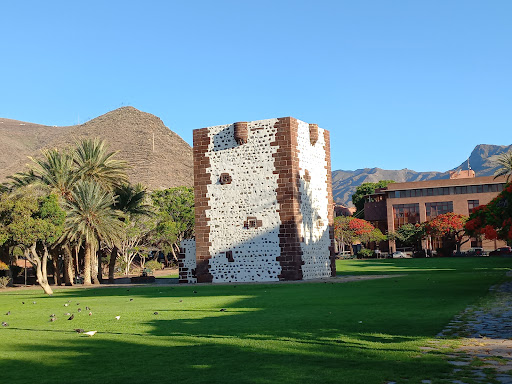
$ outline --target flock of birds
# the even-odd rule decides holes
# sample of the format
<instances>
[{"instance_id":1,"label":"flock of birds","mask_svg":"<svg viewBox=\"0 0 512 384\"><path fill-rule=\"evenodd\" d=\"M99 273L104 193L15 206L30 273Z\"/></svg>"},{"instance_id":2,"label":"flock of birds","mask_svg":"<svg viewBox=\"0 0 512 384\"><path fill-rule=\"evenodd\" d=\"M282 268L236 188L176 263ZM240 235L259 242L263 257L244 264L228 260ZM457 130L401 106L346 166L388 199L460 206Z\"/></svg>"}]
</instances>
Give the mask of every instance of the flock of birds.
<instances>
[{"instance_id":1,"label":"flock of birds","mask_svg":"<svg viewBox=\"0 0 512 384\"><path fill-rule=\"evenodd\" d=\"M82 334L90 337L94 336L97 332L96 330L86 331L81 328L77 328L73 330L78 334ZM67 321L72 321L75 317L74 313L68 312L64 314L68 317ZM50 315L50 322L55 322L57 319L55 312ZM85 310L89 311L87 315L92 316L93 314L90 307L85 306ZM4 327L9 327L9 325L6 321L2 321L1 326ZM64 307L68 307L72 300L68 300L64 305ZM118 322L120 320L121 316L118 315L114 317ZM221 308L219 312L225 312L227 308ZM80 313L82 312L82 308L77 308L77 312ZM9 311L4 314L7 316L11 315L11 311ZM160 315L156 310L153 315ZM131 302L135 299L131 298L128 300ZM197 291L194 290L193 293L197 295ZM180 304L184 300L179 300ZM81 303L76 303L77 307ZM33 301L33 304L36 304L36 301ZM26 304L23 301L22 304Z\"/></svg>"}]
</instances>

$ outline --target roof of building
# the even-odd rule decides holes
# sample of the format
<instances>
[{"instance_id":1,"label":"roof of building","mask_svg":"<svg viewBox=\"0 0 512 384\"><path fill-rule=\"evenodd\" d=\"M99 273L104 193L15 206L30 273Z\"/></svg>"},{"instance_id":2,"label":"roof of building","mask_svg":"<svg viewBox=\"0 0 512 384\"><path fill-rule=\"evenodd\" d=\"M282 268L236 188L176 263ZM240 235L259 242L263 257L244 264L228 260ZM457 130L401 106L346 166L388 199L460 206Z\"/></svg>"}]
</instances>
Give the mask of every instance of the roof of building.
<instances>
[{"instance_id":1,"label":"roof of building","mask_svg":"<svg viewBox=\"0 0 512 384\"><path fill-rule=\"evenodd\" d=\"M401 190L413 189L426 188L443 187L458 186L470 185L489 184L501 184L506 182L506 177L501 177L495 178L492 176L487 176L485 177L466 178L456 179L441 179L422 181L412 182L394 183L388 184L387 189L388 191Z\"/></svg>"}]
</instances>

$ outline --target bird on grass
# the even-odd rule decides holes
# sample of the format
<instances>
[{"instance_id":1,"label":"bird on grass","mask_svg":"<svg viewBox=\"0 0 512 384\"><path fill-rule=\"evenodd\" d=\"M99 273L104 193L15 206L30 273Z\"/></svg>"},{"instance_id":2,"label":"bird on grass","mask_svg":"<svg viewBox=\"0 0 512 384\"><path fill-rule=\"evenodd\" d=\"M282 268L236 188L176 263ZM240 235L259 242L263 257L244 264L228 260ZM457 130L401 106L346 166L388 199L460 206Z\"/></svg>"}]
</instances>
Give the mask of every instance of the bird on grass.
<instances>
[{"instance_id":1,"label":"bird on grass","mask_svg":"<svg viewBox=\"0 0 512 384\"><path fill-rule=\"evenodd\" d=\"M77 306L81 304L80 303L76 303Z\"/></svg>"},{"instance_id":2,"label":"bird on grass","mask_svg":"<svg viewBox=\"0 0 512 384\"><path fill-rule=\"evenodd\" d=\"M78 308L77 311L78 312L80 313L82 311L81 308Z\"/></svg>"},{"instance_id":3,"label":"bird on grass","mask_svg":"<svg viewBox=\"0 0 512 384\"><path fill-rule=\"evenodd\" d=\"M56 317L56 315L55 314L51 314L50 317Z\"/></svg>"},{"instance_id":4,"label":"bird on grass","mask_svg":"<svg viewBox=\"0 0 512 384\"><path fill-rule=\"evenodd\" d=\"M36 304L36 301L33 301L33 304Z\"/></svg>"},{"instance_id":5,"label":"bird on grass","mask_svg":"<svg viewBox=\"0 0 512 384\"><path fill-rule=\"evenodd\" d=\"M89 312L89 316L92 316L92 312Z\"/></svg>"},{"instance_id":6,"label":"bird on grass","mask_svg":"<svg viewBox=\"0 0 512 384\"><path fill-rule=\"evenodd\" d=\"M4 315L10 315L11 312L9 311Z\"/></svg>"},{"instance_id":7,"label":"bird on grass","mask_svg":"<svg viewBox=\"0 0 512 384\"><path fill-rule=\"evenodd\" d=\"M87 331L89 332L84 332L84 334L90 337L94 336L97 332L98 331Z\"/></svg>"},{"instance_id":8,"label":"bird on grass","mask_svg":"<svg viewBox=\"0 0 512 384\"><path fill-rule=\"evenodd\" d=\"M195 290L192 292L195 294L197 294L197 291Z\"/></svg>"},{"instance_id":9,"label":"bird on grass","mask_svg":"<svg viewBox=\"0 0 512 384\"><path fill-rule=\"evenodd\" d=\"M2 322L1 324L3 327L7 327L10 325L6 322Z\"/></svg>"},{"instance_id":10,"label":"bird on grass","mask_svg":"<svg viewBox=\"0 0 512 384\"><path fill-rule=\"evenodd\" d=\"M70 313L66 313L65 316L70 316L72 314Z\"/></svg>"},{"instance_id":11,"label":"bird on grass","mask_svg":"<svg viewBox=\"0 0 512 384\"><path fill-rule=\"evenodd\" d=\"M74 318L74 314L73 314L67 319L69 320L73 320Z\"/></svg>"},{"instance_id":12,"label":"bird on grass","mask_svg":"<svg viewBox=\"0 0 512 384\"><path fill-rule=\"evenodd\" d=\"M221 307L220 312L225 312L226 310L226 308L222 308Z\"/></svg>"},{"instance_id":13,"label":"bird on grass","mask_svg":"<svg viewBox=\"0 0 512 384\"><path fill-rule=\"evenodd\" d=\"M50 322L52 322L56 321L56 318L55 317L51 317L50 320Z\"/></svg>"},{"instance_id":14,"label":"bird on grass","mask_svg":"<svg viewBox=\"0 0 512 384\"><path fill-rule=\"evenodd\" d=\"M85 332L84 329L78 328L79 329L74 329L74 331L80 334L80 333L84 333Z\"/></svg>"},{"instance_id":15,"label":"bird on grass","mask_svg":"<svg viewBox=\"0 0 512 384\"><path fill-rule=\"evenodd\" d=\"M154 312L154 315L158 315L159 313L158 312Z\"/></svg>"},{"instance_id":16,"label":"bird on grass","mask_svg":"<svg viewBox=\"0 0 512 384\"><path fill-rule=\"evenodd\" d=\"M120 316L115 316L116 320L120 320Z\"/></svg>"},{"instance_id":17,"label":"bird on grass","mask_svg":"<svg viewBox=\"0 0 512 384\"><path fill-rule=\"evenodd\" d=\"M64 306L67 307L70 305L67 303L65 303Z\"/></svg>"},{"instance_id":18,"label":"bird on grass","mask_svg":"<svg viewBox=\"0 0 512 384\"><path fill-rule=\"evenodd\" d=\"M90 310L90 309L87 305L85 308L86 310Z\"/></svg>"},{"instance_id":19,"label":"bird on grass","mask_svg":"<svg viewBox=\"0 0 512 384\"><path fill-rule=\"evenodd\" d=\"M133 301L133 297L132 299L131 297L129 301Z\"/></svg>"}]
</instances>

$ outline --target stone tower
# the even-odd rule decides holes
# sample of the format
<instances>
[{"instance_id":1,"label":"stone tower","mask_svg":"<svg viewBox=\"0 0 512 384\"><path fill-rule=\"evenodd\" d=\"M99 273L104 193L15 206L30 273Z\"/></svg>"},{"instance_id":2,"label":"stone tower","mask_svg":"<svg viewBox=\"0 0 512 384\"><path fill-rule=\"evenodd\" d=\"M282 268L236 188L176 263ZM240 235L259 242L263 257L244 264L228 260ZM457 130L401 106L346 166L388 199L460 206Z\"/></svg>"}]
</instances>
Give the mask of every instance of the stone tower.
<instances>
[{"instance_id":1,"label":"stone tower","mask_svg":"<svg viewBox=\"0 0 512 384\"><path fill-rule=\"evenodd\" d=\"M333 202L332 198L329 132L314 125L290 117L230 124L194 130L193 141L196 239L182 242L182 252L180 256L180 282L247 282L309 279L335 276L335 267L333 245Z\"/></svg>"}]
</instances>

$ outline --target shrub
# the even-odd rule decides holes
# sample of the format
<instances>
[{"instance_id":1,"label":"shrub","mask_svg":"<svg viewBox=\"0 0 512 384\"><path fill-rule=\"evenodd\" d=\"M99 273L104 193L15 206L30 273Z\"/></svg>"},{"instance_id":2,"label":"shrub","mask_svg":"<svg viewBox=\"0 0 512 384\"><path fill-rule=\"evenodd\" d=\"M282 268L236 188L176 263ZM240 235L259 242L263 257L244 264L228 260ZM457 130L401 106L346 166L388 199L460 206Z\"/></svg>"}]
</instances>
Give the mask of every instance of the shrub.
<instances>
[{"instance_id":1,"label":"shrub","mask_svg":"<svg viewBox=\"0 0 512 384\"><path fill-rule=\"evenodd\" d=\"M357 254L358 258L370 258L374 257L374 253L372 250L368 249L361 249Z\"/></svg>"},{"instance_id":2,"label":"shrub","mask_svg":"<svg viewBox=\"0 0 512 384\"><path fill-rule=\"evenodd\" d=\"M161 263L156 260L151 260L145 263L145 267L149 269L154 271L155 270L160 270L161 268Z\"/></svg>"},{"instance_id":3,"label":"shrub","mask_svg":"<svg viewBox=\"0 0 512 384\"><path fill-rule=\"evenodd\" d=\"M0 278L0 290L1 288L5 288L9 285L10 281L10 278L7 276L3 276L1 277Z\"/></svg>"}]
</instances>

